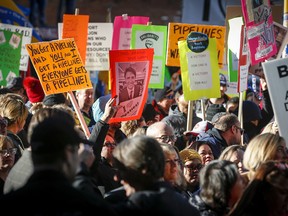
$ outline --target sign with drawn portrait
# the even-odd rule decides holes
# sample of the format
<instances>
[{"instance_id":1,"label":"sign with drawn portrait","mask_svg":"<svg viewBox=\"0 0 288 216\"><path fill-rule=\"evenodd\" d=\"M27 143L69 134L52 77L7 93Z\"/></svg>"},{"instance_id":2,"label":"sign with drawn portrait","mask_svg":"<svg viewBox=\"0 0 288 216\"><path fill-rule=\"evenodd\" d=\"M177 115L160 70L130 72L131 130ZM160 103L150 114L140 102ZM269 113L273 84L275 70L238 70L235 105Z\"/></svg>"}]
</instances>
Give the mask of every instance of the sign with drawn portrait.
<instances>
[{"instance_id":1,"label":"sign with drawn portrait","mask_svg":"<svg viewBox=\"0 0 288 216\"><path fill-rule=\"evenodd\" d=\"M141 117L145 103L146 103L148 92L148 86L151 74L152 68L153 57L154 49L135 49L133 50L113 50L109 52L110 59L111 77L111 89L112 97L117 96L116 102L119 107L117 112L110 122L117 122L138 119Z\"/></svg>"}]
</instances>

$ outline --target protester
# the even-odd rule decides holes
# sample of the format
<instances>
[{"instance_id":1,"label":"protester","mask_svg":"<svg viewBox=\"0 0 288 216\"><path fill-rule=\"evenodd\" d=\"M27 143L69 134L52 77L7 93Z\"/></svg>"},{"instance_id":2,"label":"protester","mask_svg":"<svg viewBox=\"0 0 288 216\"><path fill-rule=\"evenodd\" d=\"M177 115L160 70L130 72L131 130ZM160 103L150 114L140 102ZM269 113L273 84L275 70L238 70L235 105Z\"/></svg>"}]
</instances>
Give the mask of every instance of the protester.
<instances>
[{"instance_id":1,"label":"protester","mask_svg":"<svg viewBox=\"0 0 288 216\"><path fill-rule=\"evenodd\" d=\"M146 135L154 138L159 142L162 143L166 143L172 145L174 145L176 140L176 138L174 134L173 128L167 124L166 124L163 122L156 122L148 127L146 133Z\"/></svg>"},{"instance_id":2,"label":"protester","mask_svg":"<svg viewBox=\"0 0 288 216\"><path fill-rule=\"evenodd\" d=\"M15 155L17 151L17 148L15 148L13 143L11 139L7 136L3 135L0 135L0 195L4 194L3 193L4 188L4 184L11 169L14 165L15 159Z\"/></svg>"},{"instance_id":3,"label":"protester","mask_svg":"<svg viewBox=\"0 0 288 216\"><path fill-rule=\"evenodd\" d=\"M210 163L206 166L201 169L200 174L200 193L195 193L190 200L190 203L194 206L200 211L200 215L205 216L211 216L217 215L222 216L226 215L229 211L235 204L241 196L244 189L244 185L241 178L240 174L236 165L230 161L220 160L215 160Z\"/></svg>"},{"instance_id":4,"label":"protester","mask_svg":"<svg viewBox=\"0 0 288 216\"><path fill-rule=\"evenodd\" d=\"M25 89L26 93L28 97L28 100L26 104L29 110L31 108L33 104L36 104L43 101L45 94L42 87L40 82L37 78L30 76L28 77L26 77L23 81L23 85Z\"/></svg>"},{"instance_id":5,"label":"protester","mask_svg":"<svg viewBox=\"0 0 288 216\"><path fill-rule=\"evenodd\" d=\"M119 215L175 215L179 216L188 214L194 216L199 214L195 208L190 205L187 200L174 190L168 182L163 181L165 163L164 154L158 142L153 138L145 136L136 136L122 141L115 149L113 153L114 160L113 164L118 170L118 178L120 178L128 197L128 201L121 205L114 207Z\"/></svg>"},{"instance_id":6,"label":"protester","mask_svg":"<svg viewBox=\"0 0 288 216\"><path fill-rule=\"evenodd\" d=\"M20 94L18 95L22 96L24 103L26 103L28 99L27 96L26 92L23 85L23 78L21 77L14 77L8 82L6 87L12 92L10 93Z\"/></svg>"},{"instance_id":7,"label":"protester","mask_svg":"<svg viewBox=\"0 0 288 216\"><path fill-rule=\"evenodd\" d=\"M88 88L90 89L85 89L77 90L75 94L75 96L77 100L79 108L81 112L88 127L92 127L95 123L94 119L93 118L92 106L94 102L94 93L93 88Z\"/></svg>"},{"instance_id":8,"label":"protester","mask_svg":"<svg viewBox=\"0 0 288 216\"><path fill-rule=\"evenodd\" d=\"M211 144L209 142L205 141L196 141L194 142L187 148L195 150L199 155L200 155L202 164L204 166L208 164L213 160L214 160L214 156L212 151Z\"/></svg>"}]
</instances>

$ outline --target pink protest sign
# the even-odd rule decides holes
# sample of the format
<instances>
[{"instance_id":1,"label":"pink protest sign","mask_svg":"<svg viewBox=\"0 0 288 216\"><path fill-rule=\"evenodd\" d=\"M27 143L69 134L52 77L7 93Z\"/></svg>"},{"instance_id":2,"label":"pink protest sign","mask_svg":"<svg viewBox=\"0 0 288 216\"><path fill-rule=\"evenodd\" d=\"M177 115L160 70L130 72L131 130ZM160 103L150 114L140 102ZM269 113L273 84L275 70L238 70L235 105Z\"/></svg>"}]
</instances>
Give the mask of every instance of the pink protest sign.
<instances>
[{"instance_id":1,"label":"pink protest sign","mask_svg":"<svg viewBox=\"0 0 288 216\"><path fill-rule=\"evenodd\" d=\"M114 20L114 26L112 44L112 50L125 50L130 49L131 34L132 30L132 25L135 24L141 24L146 25L149 21L149 17L135 16L129 16L126 14L121 15L123 16L116 16Z\"/></svg>"},{"instance_id":2,"label":"pink protest sign","mask_svg":"<svg viewBox=\"0 0 288 216\"><path fill-rule=\"evenodd\" d=\"M269 0L265 1L257 0L259 1L253 0L251 1L241 0L243 14L246 27L248 43L250 52L251 64L254 65L258 63L266 60L277 53L277 49L274 34L272 12Z\"/></svg>"}]
</instances>

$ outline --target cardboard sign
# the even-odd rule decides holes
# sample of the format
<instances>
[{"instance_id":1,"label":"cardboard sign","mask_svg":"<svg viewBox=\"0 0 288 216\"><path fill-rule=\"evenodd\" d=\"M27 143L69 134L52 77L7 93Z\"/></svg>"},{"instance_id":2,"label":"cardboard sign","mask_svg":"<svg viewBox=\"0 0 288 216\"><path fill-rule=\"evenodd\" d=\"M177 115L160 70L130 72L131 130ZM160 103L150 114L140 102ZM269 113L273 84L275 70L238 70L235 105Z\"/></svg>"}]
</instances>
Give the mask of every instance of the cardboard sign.
<instances>
[{"instance_id":1,"label":"cardboard sign","mask_svg":"<svg viewBox=\"0 0 288 216\"><path fill-rule=\"evenodd\" d=\"M182 85L183 87L184 97L186 101L191 100L197 100L203 98L217 98L221 96L220 93L219 70L216 44L216 39L212 38L209 38L209 44L206 50L200 53L192 52L188 47L186 41L179 41L180 61L181 65Z\"/></svg>"},{"instance_id":2,"label":"cardboard sign","mask_svg":"<svg viewBox=\"0 0 288 216\"><path fill-rule=\"evenodd\" d=\"M169 66L175 66L179 67L180 65L178 43L178 41L186 40L189 33L192 32L200 32L206 34L210 38L215 38L217 41L217 51L216 49L217 54L219 67L222 68L224 63L224 48L225 34L226 28L223 26L217 26L201 25L193 24L173 23L169 23L168 26L168 33L167 50L166 65Z\"/></svg>"},{"instance_id":3,"label":"cardboard sign","mask_svg":"<svg viewBox=\"0 0 288 216\"><path fill-rule=\"evenodd\" d=\"M83 64L77 48L76 43L73 39L64 39L48 42L43 42L39 43L27 44L26 47L33 65L36 71L40 81L43 89L46 95L65 92L78 90L80 89L93 88L90 79L89 74L86 70Z\"/></svg>"},{"instance_id":4,"label":"cardboard sign","mask_svg":"<svg viewBox=\"0 0 288 216\"><path fill-rule=\"evenodd\" d=\"M74 15L64 14L63 17L63 26L62 37L63 39L68 38L74 38L78 48L82 60L85 64L86 58L86 48L87 42L88 28L89 16L87 15Z\"/></svg>"},{"instance_id":5,"label":"cardboard sign","mask_svg":"<svg viewBox=\"0 0 288 216\"><path fill-rule=\"evenodd\" d=\"M266 2L262 1L251 1L241 0L243 15L245 21L247 36L249 47L251 64L254 65L260 62L262 62L268 59L277 53L277 49L275 40L273 23L272 12L269 1Z\"/></svg>"},{"instance_id":6,"label":"cardboard sign","mask_svg":"<svg viewBox=\"0 0 288 216\"><path fill-rule=\"evenodd\" d=\"M22 39L21 54L20 65L19 70L26 71L27 71L28 67L29 56L27 51L25 47L25 45L31 43L32 35L32 28L23 27L21 26L17 26L6 24L0 23L0 29L3 29L9 31L18 33L22 35Z\"/></svg>"},{"instance_id":7,"label":"cardboard sign","mask_svg":"<svg viewBox=\"0 0 288 216\"><path fill-rule=\"evenodd\" d=\"M120 50L110 51L109 56L110 54L111 80L111 91L112 97L118 95L116 102L120 107L114 117L109 122L118 122L137 119L140 119L143 111L144 106L147 100L149 79L151 75L154 49L148 49Z\"/></svg>"},{"instance_id":8,"label":"cardboard sign","mask_svg":"<svg viewBox=\"0 0 288 216\"><path fill-rule=\"evenodd\" d=\"M22 35L14 32L4 30L0 30L0 85L2 86L6 86L7 82L8 82L14 77L20 76L19 75L19 69L21 54L21 45Z\"/></svg>"},{"instance_id":9,"label":"cardboard sign","mask_svg":"<svg viewBox=\"0 0 288 216\"><path fill-rule=\"evenodd\" d=\"M132 25L131 49L150 48L154 48L154 56L153 61L152 72L149 84L149 88L153 88L162 89L164 86L164 77L166 57L166 49L167 43L166 45L167 33L167 26L146 25Z\"/></svg>"},{"instance_id":10,"label":"cardboard sign","mask_svg":"<svg viewBox=\"0 0 288 216\"><path fill-rule=\"evenodd\" d=\"M149 17L135 16L129 16L126 14L121 15L123 16L116 16L114 20L113 38L112 43L112 50L125 50L130 49L131 36L132 26L134 24L141 24L146 25L149 21Z\"/></svg>"},{"instance_id":11,"label":"cardboard sign","mask_svg":"<svg viewBox=\"0 0 288 216\"><path fill-rule=\"evenodd\" d=\"M288 124L287 126L288 118L288 61L287 57L282 59L278 59L269 61L262 64L267 83L272 104L276 121L278 125L280 135L284 137L286 141L286 146L288 143Z\"/></svg>"},{"instance_id":12,"label":"cardboard sign","mask_svg":"<svg viewBox=\"0 0 288 216\"><path fill-rule=\"evenodd\" d=\"M240 45L239 61L238 70L238 87L237 85L238 92L242 92L246 90L247 89L248 81L248 69L250 64L248 56L249 55L248 48L247 39L244 25L241 26Z\"/></svg>"}]
</instances>

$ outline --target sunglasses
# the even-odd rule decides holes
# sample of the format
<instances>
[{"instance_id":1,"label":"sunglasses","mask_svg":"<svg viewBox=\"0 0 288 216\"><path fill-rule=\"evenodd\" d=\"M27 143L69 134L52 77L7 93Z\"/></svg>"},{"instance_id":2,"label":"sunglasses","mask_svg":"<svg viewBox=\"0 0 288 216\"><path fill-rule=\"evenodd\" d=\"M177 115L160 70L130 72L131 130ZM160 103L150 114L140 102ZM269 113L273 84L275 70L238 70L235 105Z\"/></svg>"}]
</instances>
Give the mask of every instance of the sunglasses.
<instances>
[{"instance_id":1,"label":"sunglasses","mask_svg":"<svg viewBox=\"0 0 288 216\"><path fill-rule=\"evenodd\" d=\"M236 124L235 127L240 130L241 135L243 135L244 131L244 129L242 129L242 128L237 126Z\"/></svg>"}]
</instances>

